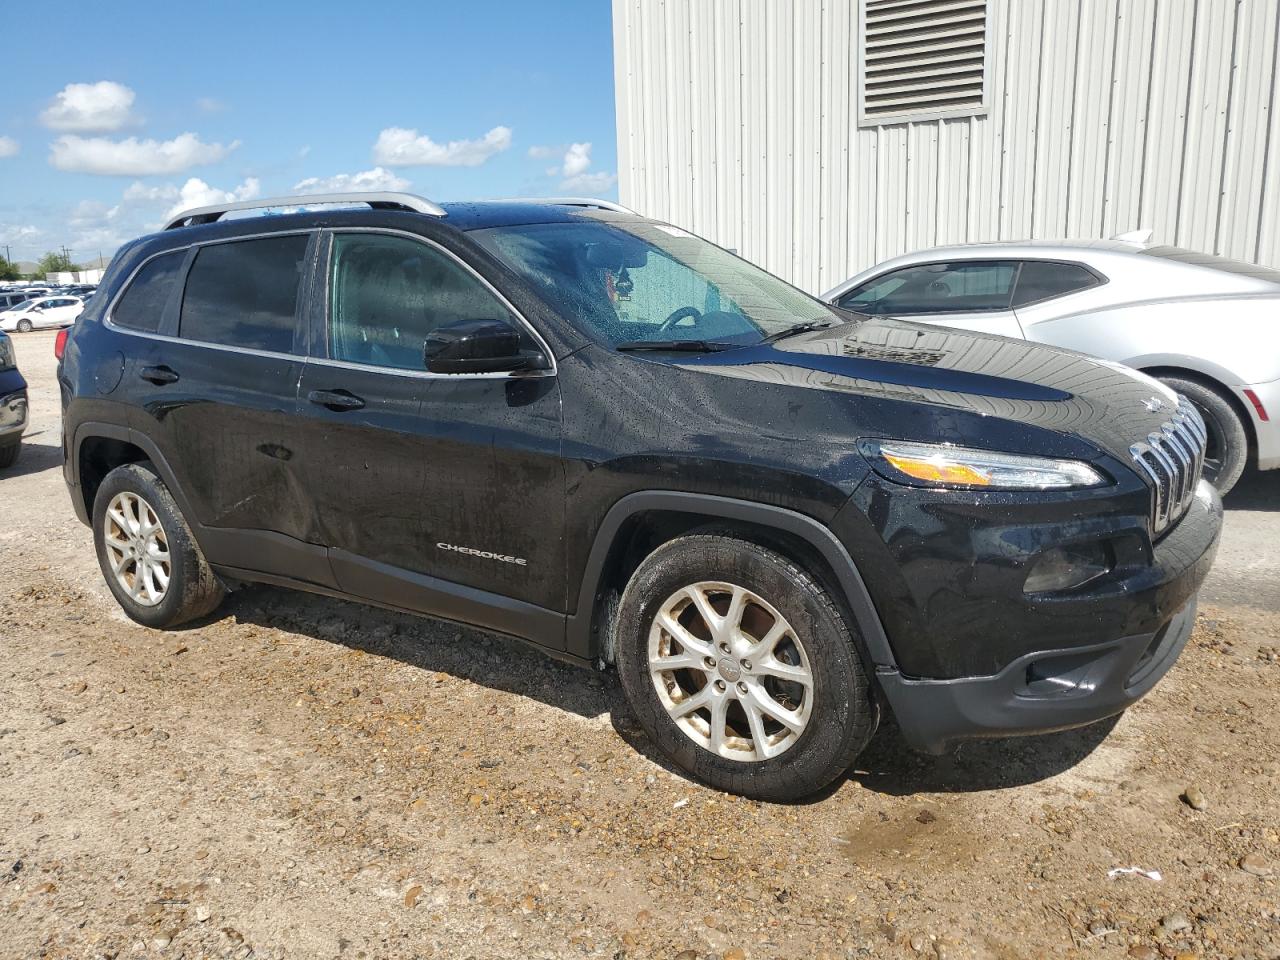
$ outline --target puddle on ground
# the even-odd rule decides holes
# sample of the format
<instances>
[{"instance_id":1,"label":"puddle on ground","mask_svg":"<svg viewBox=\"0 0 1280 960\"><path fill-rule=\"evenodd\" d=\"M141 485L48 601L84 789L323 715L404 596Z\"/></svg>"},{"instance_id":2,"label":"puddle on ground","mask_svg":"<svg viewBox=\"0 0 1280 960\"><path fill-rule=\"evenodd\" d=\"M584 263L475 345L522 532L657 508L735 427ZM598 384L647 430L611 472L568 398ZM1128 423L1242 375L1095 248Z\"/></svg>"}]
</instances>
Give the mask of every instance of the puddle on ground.
<instances>
[{"instance_id":1,"label":"puddle on ground","mask_svg":"<svg viewBox=\"0 0 1280 960\"><path fill-rule=\"evenodd\" d=\"M977 859L986 845L986 840L971 833L962 807L955 805L914 804L897 813L882 811L870 814L851 826L842 836L841 849L846 857L864 866L875 866L883 861L920 863L925 862L936 867L957 866L971 864Z\"/></svg>"}]
</instances>

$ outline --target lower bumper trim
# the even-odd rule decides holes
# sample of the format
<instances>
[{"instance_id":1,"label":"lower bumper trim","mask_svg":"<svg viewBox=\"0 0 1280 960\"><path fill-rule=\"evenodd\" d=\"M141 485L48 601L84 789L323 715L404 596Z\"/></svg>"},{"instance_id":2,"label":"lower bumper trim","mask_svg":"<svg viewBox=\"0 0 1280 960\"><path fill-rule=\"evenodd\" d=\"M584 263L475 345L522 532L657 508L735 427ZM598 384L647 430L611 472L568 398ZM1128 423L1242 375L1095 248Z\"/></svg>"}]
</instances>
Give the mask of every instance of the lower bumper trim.
<instances>
[{"instance_id":1,"label":"lower bumper trim","mask_svg":"<svg viewBox=\"0 0 1280 960\"><path fill-rule=\"evenodd\" d=\"M993 676L940 680L918 680L905 677L892 667L880 667L876 677L906 741L916 749L935 754L946 753L955 743L966 739L1047 733L1086 725L1123 711L1147 693L1170 669L1185 646L1195 624L1196 602L1194 597L1154 633L1132 636L1097 645L1027 653Z\"/></svg>"}]
</instances>

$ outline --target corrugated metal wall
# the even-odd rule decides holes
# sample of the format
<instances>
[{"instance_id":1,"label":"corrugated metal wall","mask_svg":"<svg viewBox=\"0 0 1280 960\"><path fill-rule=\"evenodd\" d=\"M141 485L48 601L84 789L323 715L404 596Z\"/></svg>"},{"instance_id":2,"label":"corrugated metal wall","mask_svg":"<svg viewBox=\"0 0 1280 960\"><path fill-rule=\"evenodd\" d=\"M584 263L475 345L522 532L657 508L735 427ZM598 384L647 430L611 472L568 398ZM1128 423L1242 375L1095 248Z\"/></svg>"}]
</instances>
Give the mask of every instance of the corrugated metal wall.
<instances>
[{"instance_id":1,"label":"corrugated metal wall","mask_svg":"<svg viewBox=\"0 0 1280 960\"><path fill-rule=\"evenodd\" d=\"M1280 267L1280 110L1276 109L1280 0L989 0L988 112L987 116L859 128L857 94L858 0L613 0L620 195L622 203L702 234L816 293L891 255L940 243L1029 238L1102 237L1146 227L1155 230L1154 240Z\"/></svg>"}]
</instances>

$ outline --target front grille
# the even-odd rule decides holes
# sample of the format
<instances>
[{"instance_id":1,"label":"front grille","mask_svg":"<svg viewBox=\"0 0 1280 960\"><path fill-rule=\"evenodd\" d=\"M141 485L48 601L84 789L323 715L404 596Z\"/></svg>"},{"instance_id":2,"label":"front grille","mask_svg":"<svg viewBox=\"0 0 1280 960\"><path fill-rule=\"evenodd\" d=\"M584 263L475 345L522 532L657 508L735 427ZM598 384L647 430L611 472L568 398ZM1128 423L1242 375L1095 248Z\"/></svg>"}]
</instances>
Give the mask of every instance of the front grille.
<instances>
[{"instance_id":1,"label":"front grille","mask_svg":"<svg viewBox=\"0 0 1280 960\"><path fill-rule=\"evenodd\" d=\"M1136 464L1153 487L1152 528L1155 533L1160 533L1182 516L1191 503L1203 469L1207 440L1206 428L1200 415L1186 398L1180 396L1177 408L1172 418L1145 439L1130 446L1130 452Z\"/></svg>"}]
</instances>

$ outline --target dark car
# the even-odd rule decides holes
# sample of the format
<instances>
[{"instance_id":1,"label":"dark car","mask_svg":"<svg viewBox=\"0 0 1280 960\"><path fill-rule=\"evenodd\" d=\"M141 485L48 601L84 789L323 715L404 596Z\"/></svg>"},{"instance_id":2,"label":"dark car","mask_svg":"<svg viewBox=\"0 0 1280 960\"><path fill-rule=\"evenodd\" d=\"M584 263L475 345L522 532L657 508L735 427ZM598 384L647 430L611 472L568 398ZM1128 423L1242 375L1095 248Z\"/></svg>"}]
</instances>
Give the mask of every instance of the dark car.
<instances>
[{"instance_id":1,"label":"dark car","mask_svg":"<svg viewBox=\"0 0 1280 960\"><path fill-rule=\"evenodd\" d=\"M27 384L17 368L15 352L11 338L0 330L0 470L15 464L20 453L21 438L28 421L28 407Z\"/></svg>"},{"instance_id":2,"label":"dark car","mask_svg":"<svg viewBox=\"0 0 1280 960\"><path fill-rule=\"evenodd\" d=\"M195 210L121 250L68 339L59 372L64 407L65 475L77 515L92 526L103 575L129 617L159 629L209 614L236 585L261 581L459 621L524 639L564 661L617 669L631 709L664 754L689 773L726 790L778 801L813 793L847 769L889 709L911 745L935 753L964 738L1057 730L1112 716L1139 698L1174 664L1193 626L1197 591L1214 557L1221 523L1220 499L1202 479L1205 428L1192 406L1150 378L1082 355L1004 338L862 316L823 303L682 229L595 203L434 203L404 194L364 195L370 209L326 209L226 220L233 205Z\"/></svg>"}]
</instances>

